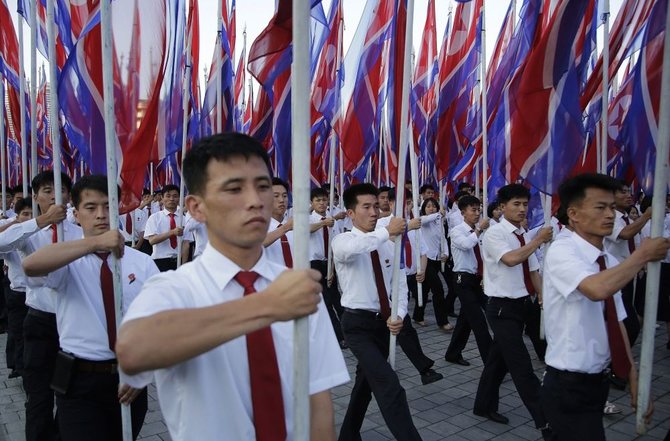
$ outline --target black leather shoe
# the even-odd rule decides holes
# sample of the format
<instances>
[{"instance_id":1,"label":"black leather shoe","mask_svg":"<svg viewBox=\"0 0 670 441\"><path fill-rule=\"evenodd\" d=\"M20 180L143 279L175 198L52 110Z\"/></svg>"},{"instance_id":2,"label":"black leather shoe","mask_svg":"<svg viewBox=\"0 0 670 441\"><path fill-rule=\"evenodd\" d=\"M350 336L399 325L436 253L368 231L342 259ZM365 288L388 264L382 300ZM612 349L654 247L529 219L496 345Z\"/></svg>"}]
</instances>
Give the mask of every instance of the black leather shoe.
<instances>
[{"instance_id":1,"label":"black leather shoe","mask_svg":"<svg viewBox=\"0 0 670 441\"><path fill-rule=\"evenodd\" d=\"M448 317L457 318L460 316L454 312L450 312L449 314L448 312Z\"/></svg>"},{"instance_id":2,"label":"black leather shoe","mask_svg":"<svg viewBox=\"0 0 670 441\"><path fill-rule=\"evenodd\" d=\"M12 371L8 376L9 380L10 379L21 377L21 373L20 372L16 370L12 370Z\"/></svg>"},{"instance_id":3,"label":"black leather shoe","mask_svg":"<svg viewBox=\"0 0 670 441\"><path fill-rule=\"evenodd\" d=\"M481 412L474 410L473 409L473 414L477 416L483 417L491 420L492 421L502 424L508 424L510 420L506 417L494 411L490 412Z\"/></svg>"},{"instance_id":4,"label":"black leather shoe","mask_svg":"<svg viewBox=\"0 0 670 441\"><path fill-rule=\"evenodd\" d=\"M555 439L554 436L553 430L549 427L544 427L546 428L541 429L541 431L543 438L544 441L552 441Z\"/></svg>"},{"instance_id":5,"label":"black leather shoe","mask_svg":"<svg viewBox=\"0 0 670 441\"><path fill-rule=\"evenodd\" d=\"M426 385L440 380L443 379L443 375L439 373L438 373L432 369L429 369L422 373L421 374L421 380L423 385Z\"/></svg>"},{"instance_id":6,"label":"black leather shoe","mask_svg":"<svg viewBox=\"0 0 670 441\"><path fill-rule=\"evenodd\" d=\"M449 358L445 357L445 361L463 366L470 366L470 363L467 361L462 358L464 357L453 358Z\"/></svg>"},{"instance_id":7,"label":"black leather shoe","mask_svg":"<svg viewBox=\"0 0 670 441\"><path fill-rule=\"evenodd\" d=\"M345 340L341 340L340 342L339 340L339 345L342 350L350 348L349 347Z\"/></svg>"}]
</instances>

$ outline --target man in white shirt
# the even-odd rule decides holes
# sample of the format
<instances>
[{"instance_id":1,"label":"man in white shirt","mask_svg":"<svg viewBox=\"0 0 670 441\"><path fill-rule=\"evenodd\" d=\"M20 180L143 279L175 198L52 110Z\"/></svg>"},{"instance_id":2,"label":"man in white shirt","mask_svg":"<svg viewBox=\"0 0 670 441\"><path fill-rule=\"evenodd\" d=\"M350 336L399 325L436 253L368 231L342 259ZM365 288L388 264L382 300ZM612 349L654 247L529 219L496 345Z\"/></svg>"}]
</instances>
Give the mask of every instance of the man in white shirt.
<instances>
[{"instance_id":1,"label":"man in white shirt","mask_svg":"<svg viewBox=\"0 0 670 441\"><path fill-rule=\"evenodd\" d=\"M393 244L389 239L399 239L405 229L405 219L393 217L386 228L375 229L379 214L377 190L372 184L356 184L345 191L343 197L348 216L352 219L354 229L336 237L333 242L333 254L341 288L344 311L342 318L342 327L347 343L358 362L356 379L353 387L349 405L343 421L339 437L339 441L360 440L360 431L371 396L374 395L388 428L396 439L405 441L420 440L420 436L412 420L405 392L396 374L387 361L389 346L389 331L396 335L401 331L407 310L407 289L405 276L399 278L399 292L397 316L391 318L391 285L393 253Z\"/></svg>"},{"instance_id":2,"label":"man in white shirt","mask_svg":"<svg viewBox=\"0 0 670 441\"><path fill-rule=\"evenodd\" d=\"M635 408L637 397L637 373L622 321L626 314L619 291L649 262L662 259L670 247L670 239L662 238L645 240L633 254L620 263L604 248L604 238L610 234L615 223L614 196L618 186L612 178L604 175L584 174L565 181L559 188L559 196L566 210L573 233L561 240L555 241L547 252L544 279L545 328L548 346L546 356L547 370L543 380L541 395L542 407L558 441L605 440L602 415L609 389L607 380L610 362L616 377L629 378L631 387L631 403ZM651 418L651 405L646 417Z\"/></svg>"},{"instance_id":3,"label":"man in white shirt","mask_svg":"<svg viewBox=\"0 0 670 441\"><path fill-rule=\"evenodd\" d=\"M288 196L288 184L284 181L276 177L272 179L273 201L273 206L268 233L264 242L265 252L268 258L278 264L289 268L293 268L293 253L292 249L293 243L293 218L285 219L289 199Z\"/></svg>"},{"instance_id":4,"label":"man in white shirt","mask_svg":"<svg viewBox=\"0 0 670 441\"><path fill-rule=\"evenodd\" d=\"M144 233L147 220L147 216L145 211L139 207L130 212L120 215L119 220L122 226L121 231L124 237L126 244L133 247L138 250L142 249L144 242Z\"/></svg>"},{"instance_id":5,"label":"man in white shirt","mask_svg":"<svg viewBox=\"0 0 670 441\"><path fill-rule=\"evenodd\" d=\"M257 141L243 134L225 133L198 140L183 161L184 176L189 193L185 203L192 216L207 226L209 242L202 256L173 272L161 274L146 284L124 318L117 345L117 355L123 371L121 380L135 387L143 387L155 379L161 408L172 439L176 441L208 440L235 441L293 439L293 319L309 315L310 340L309 379L311 440L331 441L335 439L334 420L330 389L349 380L348 372L319 296L319 273L312 270L289 270L268 260L261 245L267 234L273 199L269 159L265 150Z\"/></svg>"},{"instance_id":6,"label":"man in white shirt","mask_svg":"<svg viewBox=\"0 0 670 441\"><path fill-rule=\"evenodd\" d=\"M522 333L525 322L525 303L531 301L531 295L541 296L541 281L538 272L539 266L534 253L540 245L551 240L551 227L543 228L531 242L520 225L526 218L530 196L530 191L520 184L511 184L501 188L496 196L504 213L500 223L489 228L483 238L482 255L484 266L484 292L489 298L486 308L486 316L494 335L480 379L474 405L473 413L507 425L508 419L498 413L499 388L508 370L520 396L538 428L547 439L551 434L539 403L540 382L534 373L530 357L524 342Z\"/></svg>"},{"instance_id":7,"label":"man in white shirt","mask_svg":"<svg viewBox=\"0 0 670 441\"><path fill-rule=\"evenodd\" d=\"M178 237L183 235L182 210L178 210L179 196L179 187L175 185L166 185L162 191L162 195L163 209L151 215L147 221L144 234L145 239L153 246L153 251L151 256L154 260L160 271L174 270L177 266L178 241ZM182 257L187 257L188 253L188 243L182 243ZM183 262L189 259L182 259Z\"/></svg>"},{"instance_id":8,"label":"man in white shirt","mask_svg":"<svg viewBox=\"0 0 670 441\"><path fill-rule=\"evenodd\" d=\"M149 256L125 245L123 235L116 229L110 230L107 178L101 175L86 175L73 186L72 195L76 220L81 225L84 238L54 244L44 247L27 257L23 263L26 275L32 278L43 278L42 283L56 292L56 311L61 351L56 363L56 373L51 384L57 392L58 423L61 438L71 440L118 440L122 433L120 403L131 405L133 439L139 435L147 408L147 389L135 389L125 384L119 385L118 367L115 357L116 325L116 313L110 253L114 253L121 261L121 275L122 315L138 294L144 282L159 271Z\"/></svg>"}]
</instances>

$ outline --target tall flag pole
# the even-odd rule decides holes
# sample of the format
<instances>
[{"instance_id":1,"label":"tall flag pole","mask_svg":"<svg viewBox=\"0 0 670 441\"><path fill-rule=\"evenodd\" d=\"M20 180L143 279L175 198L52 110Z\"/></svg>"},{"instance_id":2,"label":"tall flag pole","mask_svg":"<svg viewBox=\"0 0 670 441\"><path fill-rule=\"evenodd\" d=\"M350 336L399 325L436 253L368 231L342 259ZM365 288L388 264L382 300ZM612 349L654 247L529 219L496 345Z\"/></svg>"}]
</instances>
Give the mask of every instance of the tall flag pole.
<instances>
[{"instance_id":1,"label":"tall flag pole","mask_svg":"<svg viewBox=\"0 0 670 441\"><path fill-rule=\"evenodd\" d=\"M488 86L487 75L486 29L485 10L486 12L485 1L482 5L481 18L481 56L480 60L481 72L480 82L481 86L481 119L482 153L482 211L486 214L488 203L488 128L487 88ZM511 16L514 16L514 11Z\"/></svg>"},{"instance_id":2,"label":"tall flag pole","mask_svg":"<svg viewBox=\"0 0 670 441\"><path fill-rule=\"evenodd\" d=\"M0 149L0 173L2 205L2 214L5 215L8 207L6 203L7 181L8 174L6 164L7 163L6 150L5 121L5 114L6 110L5 103L5 95L4 78L0 72Z\"/></svg>"},{"instance_id":3,"label":"tall flag pole","mask_svg":"<svg viewBox=\"0 0 670 441\"><path fill-rule=\"evenodd\" d=\"M223 34L222 30L223 24L223 6L227 7L227 2L224 0L218 0L217 27L218 36L215 49L216 53L216 73L209 73L217 80L216 87L216 133L223 133L223 116L222 107L223 103L221 78L223 66L222 67L223 59L222 55L223 49Z\"/></svg>"},{"instance_id":4,"label":"tall flag pole","mask_svg":"<svg viewBox=\"0 0 670 441\"><path fill-rule=\"evenodd\" d=\"M30 141L30 153L31 157L30 178L34 178L37 173L38 164L37 153L37 120L36 115L37 87L37 62L36 58L37 46L37 31L36 4L32 3L30 10L30 72L31 76L30 89L30 105L33 115L30 122ZM36 217L38 211L36 199L32 198L32 211Z\"/></svg>"},{"instance_id":5,"label":"tall flag pole","mask_svg":"<svg viewBox=\"0 0 670 441\"><path fill-rule=\"evenodd\" d=\"M115 111L114 107L113 58L113 44L111 14L111 2L101 1L100 6L102 57L102 69L106 158L110 230L118 230L119 220L119 206L117 160L116 156L117 144ZM121 263L119 257L112 253L111 258L116 317L116 328L119 329L122 318L122 298ZM130 406L121 404L122 432L123 441L132 441L132 434L131 415ZM49 46L51 50L55 40L49 37ZM51 67L52 71L55 71L55 64L52 60ZM55 157L56 144L54 144L54 159ZM52 87L52 95L55 87ZM132 212L128 213L130 217Z\"/></svg>"},{"instance_id":6,"label":"tall flag pole","mask_svg":"<svg viewBox=\"0 0 670 441\"><path fill-rule=\"evenodd\" d=\"M23 23L23 18L19 14L18 21L19 57L20 105L20 134L19 138L21 145L21 162L23 198L28 197L28 180L27 157L27 136L26 125L25 80L24 57L24 46Z\"/></svg>"},{"instance_id":7,"label":"tall flag pole","mask_svg":"<svg viewBox=\"0 0 670 441\"><path fill-rule=\"evenodd\" d=\"M52 145L53 168L54 178L55 204L59 205L63 205L61 174L61 143L59 127L58 94L58 80L57 71L58 67L56 49L56 33L54 17L54 2L47 0L47 27L48 41L49 63L49 79L50 83L49 104L49 121L50 137ZM63 228L62 223L57 223L57 233L58 241L63 241Z\"/></svg>"},{"instance_id":8,"label":"tall flag pole","mask_svg":"<svg viewBox=\"0 0 670 441\"><path fill-rule=\"evenodd\" d=\"M310 156L310 40L310 0L292 0L292 31L293 57L291 69L291 111L292 117L291 128L292 150L292 179L294 198L294 235L301 240L295 240L294 265L296 269L309 269L308 245L309 227ZM294 440L299 441L308 441L310 437L309 370L309 317L304 317L294 321L294 378Z\"/></svg>"},{"instance_id":9,"label":"tall flag pole","mask_svg":"<svg viewBox=\"0 0 670 441\"><path fill-rule=\"evenodd\" d=\"M609 69L606 67L609 66L609 27L610 5L609 0L603 0L602 22L603 34L603 49L602 54L603 66L606 66L602 70L602 90L601 97L602 101L601 112L601 149L599 169L600 173L607 174L607 166L608 126L608 110L609 104L608 100L609 96Z\"/></svg>"}]
</instances>

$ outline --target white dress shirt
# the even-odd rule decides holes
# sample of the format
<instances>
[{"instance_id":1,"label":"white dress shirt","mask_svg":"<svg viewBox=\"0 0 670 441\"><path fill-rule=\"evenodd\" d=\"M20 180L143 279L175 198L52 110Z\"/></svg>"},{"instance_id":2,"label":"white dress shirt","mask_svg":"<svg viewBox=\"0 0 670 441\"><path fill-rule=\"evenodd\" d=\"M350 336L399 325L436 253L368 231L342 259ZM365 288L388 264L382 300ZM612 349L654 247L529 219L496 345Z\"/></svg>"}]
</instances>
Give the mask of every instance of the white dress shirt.
<instances>
[{"instance_id":1,"label":"white dress shirt","mask_svg":"<svg viewBox=\"0 0 670 441\"><path fill-rule=\"evenodd\" d=\"M639 236L641 240L651 237L651 221L647 221L647 222L640 232ZM670 238L670 224L664 224L663 233L662 231L662 236L666 238ZM670 263L670 251L668 251L665 258L661 261L664 263Z\"/></svg>"},{"instance_id":2,"label":"white dress shirt","mask_svg":"<svg viewBox=\"0 0 670 441\"><path fill-rule=\"evenodd\" d=\"M524 282L523 267L521 263L512 267L505 265L501 259L505 254L521 247L520 242L514 233L523 234L525 243L529 244L529 239L523 229L516 227L502 216L501 221L488 229L482 240L481 252L484 265L484 290L486 295L490 297L519 298L529 295ZM530 272L539 270L539 264L535 255L531 254L528 259Z\"/></svg>"},{"instance_id":3,"label":"white dress shirt","mask_svg":"<svg viewBox=\"0 0 670 441\"><path fill-rule=\"evenodd\" d=\"M451 250L454 263L453 272L465 272L476 275L478 271L478 264L474 250L475 246L479 244L479 237L467 223L463 222L450 230L449 235L451 242Z\"/></svg>"},{"instance_id":4,"label":"white dress shirt","mask_svg":"<svg viewBox=\"0 0 670 441\"><path fill-rule=\"evenodd\" d=\"M26 293L27 281L22 266L21 258L17 251L12 251L8 253L0 253L0 259L4 260L4 263L8 269L7 276L10 282L10 288L14 291Z\"/></svg>"},{"instance_id":5,"label":"white dress shirt","mask_svg":"<svg viewBox=\"0 0 670 441\"><path fill-rule=\"evenodd\" d=\"M16 250L19 254L22 260L29 255L38 249L52 243L52 233L51 224L40 230L35 219L32 219L12 226L0 234L0 252L6 252ZM55 313L55 297L56 293L53 289L40 285L29 283L26 290L26 305L38 310L51 313ZM74 224L66 220L62 223L63 227L64 241L81 239L83 235L81 228Z\"/></svg>"},{"instance_id":6,"label":"white dress shirt","mask_svg":"<svg viewBox=\"0 0 670 441\"><path fill-rule=\"evenodd\" d=\"M620 239L619 235L626 226L624 218L624 213L616 210L613 230L611 235L605 237L604 245L608 252L614 256L618 261L622 261L631 255L628 246L628 240ZM632 222L629 218L629 222L632 223Z\"/></svg>"},{"instance_id":7,"label":"white dress shirt","mask_svg":"<svg viewBox=\"0 0 670 441\"><path fill-rule=\"evenodd\" d=\"M241 336L200 355L171 367L129 376L121 373L122 381L134 387L143 387L155 379L161 408L172 439L176 441L210 440L229 441L255 441L249 371L245 336ZM200 258L182 266L174 272L160 274L147 282L124 318L124 322L174 309L207 307L242 298L244 289L232 279L241 269L209 244ZM348 372L322 300L316 313L310 316L309 394L315 394L349 381ZM293 439L293 321L272 323L271 327L280 375L288 440ZM286 267L272 263L264 254L252 269L261 276L254 284L258 291L265 289Z\"/></svg>"},{"instance_id":8,"label":"white dress shirt","mask_svg":"<svg viewBox=\"0 0 670 441\"><path fill-rule=\"evenodd\" d=\"M60 345L63 350L83 359L97 361L114 359L115 355L109 347L105 312L100 281L100 269L103 261L95 254L88 254L41 278L30 278L31 281L37 279L42 280L45 286L56 291L56 314ZM131 303L139 293L144 283L151 277L160 273L152 259L144 253L126 246L121 260L122 314L126 312ZM111 268L112 258L108 256L107 261Z\"/></svg>"},{"instance_id":9,"label":"white dress shirt","mask_svg":"<svg viewBox=\"0 0 670 441\"><path fill-rule=\"evenodd\" d=\"M610 363L610 352L606 324L604 317L604 301L592 301L578 290L578 285L587 277L600 272L597 258L601 255L605 256L606 265L609 269L619 263L612 255L593 246L576 233L554 242L547 251L543 287L544 322L546 339L548 345L545 358L547 365L562 370L585 373L601 373ZM618 291L614 296L619 322L626 318L626 312L621 299L621 295Z\"/></svg>"},{"instance_id":10,"label":"white dress shirt","mask_svg":"<svg viewBox=\"0 0 670 441\"><path fill-rule=\"evenodd\" d=\"M333 256L341 292L341 305L346 308L355 309L361 309L380 313L380 305L377 287L370 253L374 250L378 251L387 294L391 306L391 282L393 271L394 243L389 240L389 234L387 228L381 228L369 233L365 233L355 227L351 231L340 234L333 241ZM398 310L398 317L403 318L407 312L407 295L408 289L404 270L400 268Z\"/></svg>"},{"instance_id":11,"label":"white dress shirt","mask_svg":"<svg viewBox=\"0 0 670 441\"><path fill-rule=\"evenodd\" d=\"M426 254L427 258L433 260L440 260L442 255L449 256L449 251L446 240L444 229L444 221L442 216L439 212L428 215L421 216L421 237L427 251Z\"/></svg>"},{"instance_id":12,"label":"white dress shirt","mask_svg":"<svg viewBox=\"0 0 670 441\"><path fill-rule=\"evenodd\" d=\"M319 260L324 261L328 259L327 255L324 248L324 233L323 229L327 228L329 234L328 239L331 243L333 239L333 228L328 227L323 227L310 233L309 242L309 261ZM309 218L310 225L320 222L323 217L328 217L328 213L324 216L312 211Z\"/></svg>"},{"instance_id":13,"label":"white dress shirt","mask_svg":"<svg viewBox=\"0 0 670 441\"><path fill-rule=\"evenodd\" d=\"M426 255L427 249L423 240L416 240L420 238L417 234L418 230L407 231L407 237L410 242L412 257L411 265L407 267L407 257L404 245L402 250L403 254L403 261L405 264L405 271L408 276L416 275L417 271L417 266L416 247L420 245L420 255ZM393 215L389 215L378 219L375 229L385 228L388 226ZM421 271L425 271L424 267Z\"/></svg>"},{"instance_id":14,"label":"white dress shirt","mask_svg":"<svg viewBox=\"0 0 670 441\"><path fill-rule=\"evenodd\" d=\"M123 235L126 242L131 242L133 237L132 231L126 231L126 225L128 216L132 216L134 220L134 238L136 243L143 236L146 224L148 219L145 210L135 209L131 213L127 213L119 216L119 221L121 225L121 231Z\"/></svg>"},{"instance_id":15,"label":"white dress shirt","mask_svg":"<svg viewBox=\"0 0 670 441\"><path fill-rule=\"evenodd\" d=\"M452 229L464 222L464 218L462 214L460 209L457 208L457 203L454 203L454 206L458 209L452 210L447 213L447 222L449 229Z\"/></svg>"},{"instance_id":16,"label":"white dress shirt","mask_svg":"<svg viewBox=\"0 0 670 441\"><path fill-rule=\"evenodd\" d=\"M268 258L273 262L283 266L286 266L280 237L274 242L265 248L265 253ZM292 230L285 233L288 241L289 247L291 250L291 256L293 259L293 232ZM268 231L274 231L279 227L280 223L271 217Z\"/></svg>"},{"instance_id":17,"label":"white dress shirt","mask_svg":"<svg viewBox=\"0 0 670 441\"><path fill-rule=\"evenodd\" d=\"M165 233L171 230L169 212L165 209L153 214L148 219L145 227L144 236L146 240L155 235ZM175 258L178 252L178 248L172 248L169 238L160 243L152 245L153 249L151 257L154 259ZM176 226L183 225L181 222L181 211L177 210L174 217Z\"/></svg>"},{"instance_id":18,"label":"white dress shirt","mask_svg":"<svg viewBox=\"0 0 670 441\"><path fill-rule=\"evenodd\" d=\"M195 241L195 246L193 254L193 259L199 257L203 252L208 242L208 236L206 224L199 222L187 213L186 218L185 216L186 221L184 226L183 239L190 241Z\"/></svg>"}]
</instances>

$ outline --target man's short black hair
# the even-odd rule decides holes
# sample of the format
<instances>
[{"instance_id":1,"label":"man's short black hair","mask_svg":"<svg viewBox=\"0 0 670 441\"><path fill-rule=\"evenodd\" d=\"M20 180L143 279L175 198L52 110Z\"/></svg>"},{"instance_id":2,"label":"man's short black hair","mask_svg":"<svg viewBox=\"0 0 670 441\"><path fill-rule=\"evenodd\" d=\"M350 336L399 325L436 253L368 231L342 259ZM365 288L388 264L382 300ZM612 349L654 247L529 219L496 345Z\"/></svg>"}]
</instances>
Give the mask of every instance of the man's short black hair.
<instances>
[{"instance_id":1,"label":"man's short black hair","mask_svg":"<svg viewBox=\"0 0 670 441\"><path fill-rule=\"evenodd\" d=\"M367 195L372 195L376 197L378 196L378 190L373 184L367 183L363 183L359 184L355 184L350 187L344 191L343 195L343 199L344 205L347 210L354 210L358 202L358 196Z\"/></svg>"},{"instance_id":2,"label":"man's short black hair","mask_svg":"<svg viewBox=\"0 0 670 441\"><path fill-rule=\"evenodd\" d=\"M424 200L423 201L420 210L420 215L422 215L422 216L426 214L426 208L428 204L428 203L432 203L436 206L438 211L439 211L440 207L440 205L436 198L428 198Z\"/></svg>"},{"instance_id":3,"label":"man's short black hair","mask_svg":"<svg viewBox=\"0 0 670 441\"><path fill-rule=\"evenodd\" d=\"M22 198L18 200L17 200L14 205L14 211L18 217L19 213L20 215L20 212L27 208L31 208L32 211L32 200L29 198Z\"/></svg>"},{"instance_id":4,"label":"man's short black hair","mask_svg":"<svg viewBox=\"0 0 670 441\"><path fill-rule=\"evenodd\" d=\"M457 191L466 191L469 189L474 189L475 187L471 184L466 182L462 182L458 184Z\"/></svg>"},{"instance_id":5,"label":"man's short black hair","mask_svg":"<svg viewBox=\"0 0 670 441\"><path fill-rule=\"evenodd\" d=\"M161 190L161 194L164 195L169 192L172 191L176 191L178 194L180 191L180 187L174 184L166 184Z\"/></svg>"},{"instance_id":6,"label":"man's short black hair","mask_svg":"<svg viewBox=\"0 0 670 441\"><path fill-rule=\"evenodd\" d=\"M328 193L325 189L318 187L311 189L310 194L310 201L312 201L316 198L323 197L328 198L329 194Z\"/></svg>"},{"instance_id":7,"label":"man's short black hair","mask_svg":"<svg viewBox=\"0 0 670 441\"><path fill-rule=\"evenodd\" d=\"M6 195L11 196L13 197L16 193L15 187L11 187L10 186L6 187Z\"/></svg>"},{"instance_id":8,"label":"man's short black hair","mask_svg":"<svg viewBox=\"0 0 670 441\"><path fill-rule=\"evenodd\" d=\"M473 206L480 208L481 206L481 202L477 197L469 195L461 197L458 201L458 207L460 211L464 210L468 207Z\"/></svg>"},{"instance_id":9,"label":"man's short black hair","mask_svg":"<svg viewBox=\"0 0 670 441\"><path fill-rule=\"evenodd\" d=\"M429 184L425 184L421 186L420 189L419 193L421 194L425 193L426 190L431 190L435 191L435 189L433 185Z\"/></svg>"},{"instance_id":10,"label":"man's short black hair","mask_svg":"<svg viewBox=\"0 0 670 441\"><path fill-rule=\"evenodd\" d=\"M653 199L652 195L645 195L643 199L641 200L640 205L639 213L642 214L650 207L651 207Z\"/></svg>"},{"instance_id":11,"label":"man's short black hair","mask_svg":"<svg viewBox=\"0 0 670 441\"><path fill-rule=\"evenodd\" d=\"M53 170L47 170L37 174L32 180L31 184L34 194L37 194L41 188L47 185L54 185L54 175ZM61 183L63 188L70 192L72 188L72 182L70 178L65 173L61 172Z\"/></svg>"},{"instance_id":12,"label":"man's short black hair","mask_svg":"<svg viewBox=\"0 0 670 441\"><path fill-rule=\"evenodd\" d=\"M487 208L487 217L489 218L493 218L494 216L494 214L493 213L496 208L499 208L500 203L496 200L495 200L489 204Z\"/></svg>"},{"instance_id":13,"label":"man's short black hair","mask_svg":"<svg viewBox=\"0 0 670 441\"><path fill-rule=\"evenodd\" d=\"M142 192L142 196L150 195L151 193L149 189L148 188L144 188Z\"/></svg>"},{"instance_id":14,"label":"man's short black hair","mask_svg":"<svg viewBox=\"0 0 670 441\"><path fill-rule=\"evenodd\" d=\"M615 182L617 187L616 191L621 191L625 188L630 188L630 185L626 180L622 179L614 179L614 183Z\"/></svg>"},{"instance_id":15,"label":"man's short black hair","mask_svg":"<svg viewBox=\"0 0 670 441\"><path fill-rule=\"evenodd\" d=\"M287 193L289 192L289 186L287 182L277 177L273 177L272 180L272 184L273 186L277 185L281 185L282 186L286 189Z\"/></svg>"},{"instance_id":16,"label":"man's short black hair","mask_svg":"<svg viewBox=\"0 0 670 441\"><path fill-rule=\"evenodd\" d=\"M504 204L515 198L527 199L530 200L530 190L521 184L515 183L501 187L498 191L497 196L498 204Z\"/></svg>"},{"instance_id":17,"label":"man's short black hair","mask_svg":"<svg viewBox=\"0 0 670 441\"><path fill-rule=\"evenodd\" d=\"M587 188L594 188L604 190L613 193L621 188L619 182L613 178L603 174L591 173L585 173L573 177L566 180L559 186L558 193L561 203L566 209L575 203L581 202L585 197Z\"/></svg>"},{"instance_id":18,"label":"man's short black hair","mask_svg":"<svg viewBox=\"0 0 670 441\"><path fill-rule=\"evenodd\" d=\"M558 209L555 215L559 223L565 226L569 226L569 218L567 214L567 209L564 204L561 204Z\"/></svg>"},{"instance_id":19,"label":"man's short black hair","mask_svg":"<svg viewBox=\"0 0 670 441\"><path fill-rule=\"evenodd\" d=\"M389 195L392 188L389 186L383 185L385 186L381 186L377 189L377 193L378 195L384 192L389 192Z\"/></svg>"},{"instance_id":20,"label":"man's short black hair","mask_svg":"<svg viewBox=\"0 0 670 441\"><path fill-rule=\"evenodd\" d=\"M393 201L394 203L396 200L396 188L392 188L388 193L389 201ZM409 189L404 189L405 201L410 200L412 200L412 193Z\"/></svg>"},{"instance_id":21,"label":"man's short black hair","mask_svg":"<svg viewBox=\"0 0 670 441\"><path fill-rule=\"evenodd\" d=\"M246 134L231 132L212 135L198 140L187 154L183 162L183 173L186 186L190 194L202 194L205 190L207 179L207 167L211 159L224 162L234 157L243 157L248 160L252 157L258 157L267 165L269 176L273 175L269 158L266 151L260 142Z\"/></svg>"},{"instance_id":22,"label":"man's short black hair","mask_svg":"<svg viewBox=\"0 0 670 441\"><path fill-rule=\"evenodd\" d=\"M84 190L92 190L97 191L105 195L108 195L108 188L107 177L103 175L85 175L78 180L73 187L71 193L72 202L74 207L78 208L81 201L81 195Z\"/></svg>"},{"instance_id":23,"label":"man's short black hair","mask_svg":"<svg viewBox=\"0 0 670 441\"><path fill-rule=\"evenodd\" d=\"M464 190L459 190L461 191L457 191L457 192L454 196L454 201L458 202L461 198L466 196L470 196L470 194L469 192Z\"/></svg>"}]
</instances>

